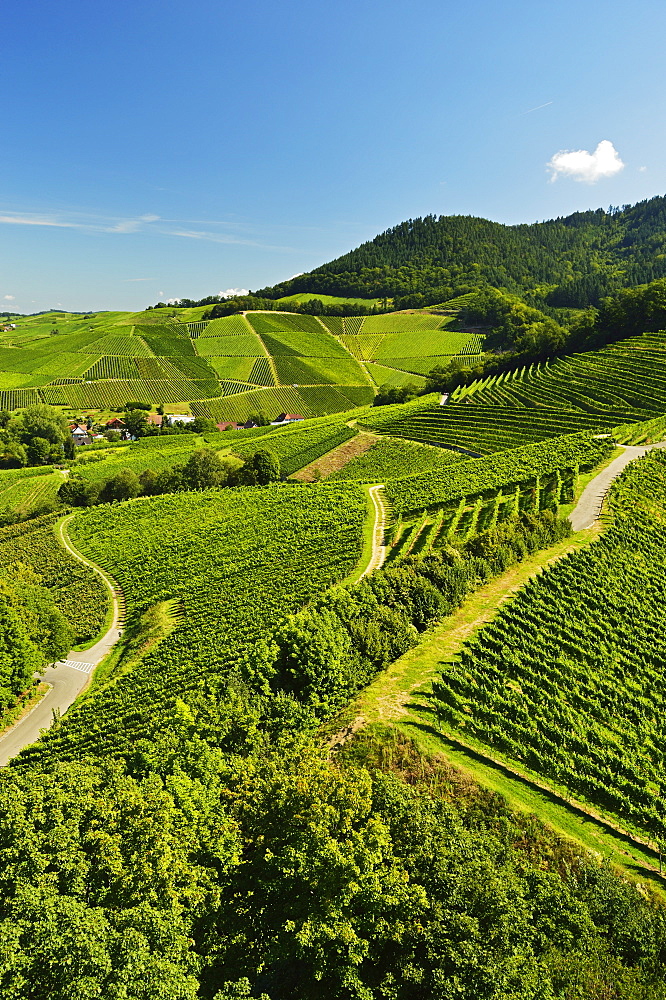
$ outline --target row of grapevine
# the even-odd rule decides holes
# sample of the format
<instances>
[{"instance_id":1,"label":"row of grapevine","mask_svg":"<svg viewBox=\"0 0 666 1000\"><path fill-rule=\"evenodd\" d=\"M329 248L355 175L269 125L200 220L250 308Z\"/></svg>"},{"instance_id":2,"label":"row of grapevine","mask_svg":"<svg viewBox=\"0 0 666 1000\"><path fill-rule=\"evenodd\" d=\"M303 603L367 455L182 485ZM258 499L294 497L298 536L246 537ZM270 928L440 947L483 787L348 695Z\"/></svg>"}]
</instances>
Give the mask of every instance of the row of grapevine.
<instances>
[{"instance_id":1,"label":"row of grapevine","mask_svg":"<svg viewBox=\"0 0 666 1000\"><path fill-rule=\"evenodd\" d=\"M68 405L73 407L105 409L115 406L121 406L130 400L150 401L160 403L167 403L185 401L216 395L221 391L217 380L189 380L183 377L166 380L113 379L62 386L46 386L41 391L45 402L54 405ZM26 403L17 405L30 405Z\"/></svg>"},{"instance_id":2,"label":"row of grapevine","mask_svg":"<svg viewBox=\"0 0 666 1000\"><path fill-rule=\"evenodd\" d=\"M395 438L383 437L376 440L369 450L353 459L330 476L330 480L377 483L421 473L430 472L463 460L462 455Z\"/></svg>"},{"instance_id":3,"label":"row of grapevine","mask_svg":"<svg viewBox=\"0 0 666 1000\"><path fill-rule=\"evenodd\" d=\"M6 568L17 562L23 563L40 576L42 584L53 592L58 606L73 627L78 641L83 642L93 639L103 627L109 603L107 590L96 573L70 555L57 540L54 530L58 515L47 515L0 529L0 566ZM46 481L52 477L47 475L40 478Z\"/></svg>"},{"instance_id":4,"label":"row of grapevine","mask_svg":"<svg viewBox=\"0 0 666 1000\"><path fill-rule=\"evenodd\" d=\"M115 334L110 334L88 344L80 349L82 353L90 353L102 355L118 355L132 357L149 357L154 353L143 339L138 336Z\"/></svg>"},{"instance_id":5,"label":"row of grapevine","mask_svg":"<svg viewBox=\"0 0 666 1000\"><path fill-rule=\"evenodd\" d=\"M282 431L264 436L247 444L236 444L232 445L234 453L243 458L247 457L259 448L272 450L279 458L282 473L288 476L308 465L355 436L357 432L344 424L337 423L304 428L287 433Z\"/></svg>"},{"instance_id":6,"label":"row of grapevine","mask_svg":"<svg viewBox=\"0 0 666 1000\"><path fill-rule=\"evenodd\" d=\"M213 337L236 336L246 335L252 332L252 330L244 316L240 315L233 315L226 317L218 318L207 322L205 328L201 334L202 337Z\"/></svg>"},{"instance_id":7,"label":"row of grapevine","mask_svg":"<svg viewBox=\"0 0 666 1000\"><path fill-rule=\"evenodd\" d=\"M595 437L587 432L564 436L542 443L522 447L474 460L460 461L441 470L388 481L385 490L387 498L394 511L403 512L435 507L454 502L465 496L475 495L527 482L560 470L594 467L614 449L612 439Z\"/></svg>"},{"instance_id":8,"label":"row of grapevine","mask_svg":"<svg viewBox=\"0 0 666 1000\"><path fill-rule=\"evenodd\" d=\"M442 726L488 746L654 837L666 837L666 804L664 778L666 759L665 699L666 621L663 566L666 559L666 456L655 451L627 469L610 494L613 525L594 545L557 563L529 583L467 644L457 661L445 664L435 690Z\"/></svg>"},{"instance_id":9,"label":"row of grapevine","mask_svg":"<svg viewBox=\"0 0 666 1000\"><path fill-rule=\"evenodd\" d=\"M522 407L502 407L473 403L426 406L401 413L382 414L381 409L363 420L369 427L391 434L422 442L465 451L475 454L487 454L587 429L602 432L631 421L633 414L620 411L607 412L603 418L580 411L541 407L529 411L529 418Z\"/></svg>"},{"instance_id":10,"label":"row of grapevine","mask_svg":"<svg viewBox=\"0 0 666 1000\"><path fill-rule=\"evenodd\" d=\"M375 393L370 385L357 386L327 386L269 387L250 391L221 399L200 398L192 401L191 408L195 415L213 418L218 422L229 421L242 422L254 414L262 414L273 421L282 411L308 417L340 412L371 403Z\"/></svg>"}]
</instances>

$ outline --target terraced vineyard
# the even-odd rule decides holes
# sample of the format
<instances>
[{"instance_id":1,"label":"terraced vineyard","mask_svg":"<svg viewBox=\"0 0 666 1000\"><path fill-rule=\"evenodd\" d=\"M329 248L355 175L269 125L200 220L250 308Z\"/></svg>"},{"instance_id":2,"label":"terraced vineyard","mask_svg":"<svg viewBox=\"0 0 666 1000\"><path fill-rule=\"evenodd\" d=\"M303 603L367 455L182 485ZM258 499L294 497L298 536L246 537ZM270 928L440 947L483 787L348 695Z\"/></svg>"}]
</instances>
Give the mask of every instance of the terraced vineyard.
<instances>
[{"instance_id":1,"label":"terraced vineyard","mask_svg":"<svg viewBox=\"0 0 666 1000\"><path fill-rule=\"evenodd\" d=\"M604 810L611 812L653 838L666 835L664 674L666 622L663 569L666 558L666 455L655 451L628 468L611 492L610 506L615 520L610 529L592 546L561 561L533 580L469 643L456 661L445 664L435 689L437 708L444 729L489 746Z\"/></svg>"},{"instance_id":2,"label":"terraced vineyard","mask_svg":"<svg viewBox=\"0 0 666 1000\"><path fill-rule=\"evenodd\" d=\"M602 416L595 416L578 411L541 407L527 415L524 409L517 407L498 407L471 403L457 406L429 406L404 417L386 419L381 413L364 417L364 424L373 429L434 445L464 451L476 455L489 454L577 431L588 430L599 433L608 431L614 427L641 419L632 411L607 412Z\"/></svg>"},{"instance_id":3,"label":"terraced vineyard","mask_svg":"<svg viewBox=\"0 0 666 1000\"><path fill-rule=\"evenodd\" d=\"M625 340L601 350L572 356L548 365L532 366L530 370L491 379L472 387L472 402L502 407L556 407L601 416L623 413L637 420L666 412L666 334L646 334L641 337Z\"/></svg>"},{"instance_id":4,"label":"terraced vineyard","mask_svg":"<svg viewBox=\"0 0 666 1000\"><path fill-rule=\"evenodd\" d=\"M138 740L149 739L152 724L161 729L175 710L176 700L239 667L258 635L290 610L297 610L309 597L346 576L360 556L362 527L367 515L366 497L358 486L341 484L311 490L298 486L189 493L139 500L128 504L94 509L77 515L69 529L75 544L96 562L108 568L123 586L131 622L157 602L178 597L184 610L177 628L138 664L97 693L93 703L84 703L68 713L66 721L33 751L37 754L64 758L133 748Z\"/></svg>"},{"instance_id":5,"label":"terraced vineyard","mask_svg":"<svg viewBox=\"0 0 666 1000\"><path fill-rule=\"evenodd\" d=\"M498 491L509 498L518 489L528 487L533 497L533 507L538 511L545 495L556 491L548 506L555 506L562 501L563 482L578 474L581 469L594 467L612 451L613 445L611 439L595 437L586 431L535 444L513 449L476 460L461 461L440 471L427 472L395 479L387 483L385 490L388 501L396 513L404 513L450 505L474 497L494 500Z\"/></svg>"}]
</instances>

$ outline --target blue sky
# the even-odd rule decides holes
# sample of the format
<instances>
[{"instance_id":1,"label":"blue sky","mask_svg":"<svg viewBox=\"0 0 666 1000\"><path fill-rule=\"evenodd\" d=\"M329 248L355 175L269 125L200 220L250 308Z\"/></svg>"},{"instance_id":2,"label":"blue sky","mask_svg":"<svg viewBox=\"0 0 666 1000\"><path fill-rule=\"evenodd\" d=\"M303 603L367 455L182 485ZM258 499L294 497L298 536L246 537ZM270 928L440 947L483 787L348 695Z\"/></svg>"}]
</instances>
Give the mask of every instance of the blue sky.
<instances>
[{"instance_id":1,"label":"blue sky","mask_svg":"<svg viewBox=\"0 0 666 1000\"><path fill-rule=\"evenodd\" d=\"M590 207L625 204L666 192L664 107L666 7L662 2L505 0L348 2L165 0L68 0L67 4L6 0L0 12L2 58L0 189L0 307L29 312L57 306L67 309L136 309L165 298L191 297L270 284L325 262L407 218L428 214L475 214L508 223L543 219ZM552 160L560 151L595 151L602 140L613 145L604 157Z\"/></svg>"}]
</instances>

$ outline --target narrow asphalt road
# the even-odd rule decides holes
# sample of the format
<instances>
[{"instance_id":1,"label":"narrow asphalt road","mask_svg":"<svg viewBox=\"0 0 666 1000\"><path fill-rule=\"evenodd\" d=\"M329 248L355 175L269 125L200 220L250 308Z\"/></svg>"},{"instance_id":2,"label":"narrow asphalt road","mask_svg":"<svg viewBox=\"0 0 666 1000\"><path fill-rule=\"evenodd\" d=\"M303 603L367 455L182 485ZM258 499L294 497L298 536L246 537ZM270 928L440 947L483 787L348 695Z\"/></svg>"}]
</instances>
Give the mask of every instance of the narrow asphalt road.
<instances>
[{"instance_id":1,"label":"narrow asphalt road","mask_svg":"<svg viewBox=\"0 0 666 1000\"><path fill-rule=\"evenodd\" d=\"M620 474L629 463L655 448L666 448L666 441L655 444L644 446L623 446L623 454L619 456L595 477L591 481L584 490L576 506L569 517L574 531L579 531L590 527L600 515L604 499L612 483Z\"/></svg>"},{"instance_id":2,"label":"narrow asphalt road","mask_svg":"<svg viewBox=\"0 0 666 1000\"><path fill-rule=\"evenodd\" d=\"M360 579L382 566L386 555L386 547L384 543L384 536L386 520L386 508L380 493L383 483L369 488L369 493L373 503L374 513L373 541L371 558Z\"/></svg>"},{"instance_id":3,"label":"narrow asphalt road","mask_svg":"<svg viewBox=\"0 0 666 1000\"><path fill-rule=\"evenodd\" d=\"M73 547L66 530L71 515L59 523L57 534L60 541L73 557L93 569L103 579L112 602L113 616L109 627L93 646L83 651L72 650L66 659L46 668L42 679L52 686L44 698L20 721L0 737L0 766L4 766L25 747L38 740L41 730L49 728L52 724L54 709L63 715L87 684L94 669L106 656L121 636L122 596L109 576L102 570L83 556Z\"/></svg>"}]
</instances>

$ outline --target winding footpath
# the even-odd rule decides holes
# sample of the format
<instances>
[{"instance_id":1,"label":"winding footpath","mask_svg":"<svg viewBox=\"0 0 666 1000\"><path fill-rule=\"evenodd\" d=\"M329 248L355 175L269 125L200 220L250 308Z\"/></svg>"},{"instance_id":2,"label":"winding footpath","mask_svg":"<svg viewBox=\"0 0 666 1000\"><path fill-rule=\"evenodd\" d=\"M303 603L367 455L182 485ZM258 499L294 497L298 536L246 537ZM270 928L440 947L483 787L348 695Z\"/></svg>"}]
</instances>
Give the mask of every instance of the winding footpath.
<instances>
[{"instance_id":1,"label":"winding footpath","mask_svg":"<svg viewBox=\"0 0 666 1000\"><path fill-rule=\"evenodd\" d=\"M612 483L621 473L629 463L656 448L666 448L666 440L655 444L644 446L621 446L624 451L596 476L591 481L584 490L576 506L568 518L575 532L591 527L601 514L603 503Z\"/></svg>"},{"instance_id":2,"label":"winding footpath","mask_svg":"<svg viewBox=\"0 0 666 1000\"><path fill-rule=\"evenodd\" d=\"M374 508L374 520L372 550L370 561L359 578L363 578L382 566L386 556L386 547L384 540L386 521L386 507L380 491L384 488L382 483L369 488L369 492Z\"/></svg>"},{"instance_id":3,"label":"winding footpath","mask_svg":"<svg viewBox=\"0 0 666 1000\"><path fill-rule=\"evenodd\" d=\"M54 712L63 715L87 685L93 670L107 655L122 634L124 607L122 593L111 578L99 567L83 556L72 544L65 527L74 515L69 515L60 522L57 531L57 537L65 549L80 562L94 570L102 579L109 592L112 610L112 620L107 630L92 646L84 650L72 650L65 659L47 667L41 679L50 685L50 689L31 711L0 737L0 766L4 766L25 747L36 741L42 730L47 729L52 725Z\"/></svg>"}]
</instances>

